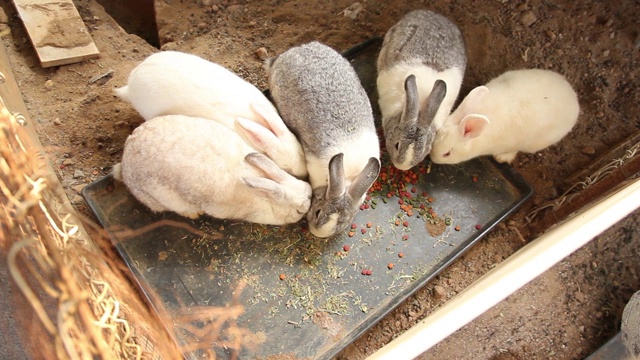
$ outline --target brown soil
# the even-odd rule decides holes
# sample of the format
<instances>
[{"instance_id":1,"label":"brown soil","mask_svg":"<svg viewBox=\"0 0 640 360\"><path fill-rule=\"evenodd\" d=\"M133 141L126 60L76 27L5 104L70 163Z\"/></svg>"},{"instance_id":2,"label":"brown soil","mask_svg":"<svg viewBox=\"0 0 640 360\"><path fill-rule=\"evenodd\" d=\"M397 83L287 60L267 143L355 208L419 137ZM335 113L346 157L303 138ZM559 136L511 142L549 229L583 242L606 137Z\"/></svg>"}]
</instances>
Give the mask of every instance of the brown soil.
<instances>
[{"instance_id":1,"label":"brown soil","mask_svg":"<svg viewBox=\"0 0 640 360\"><path fill-rule=\"evenodd\" d=\"M401 334L531 240L549 223L549 210L527 223L525 218L535 207L556 199L571 185L565 181L601 156L610 161L609 149L639 130L640 41L638 23L640 8L637 1L495 1L473 2L442 0L425 2L362 0L363 9L354 20L341 13L354 1L214 0L156 1L161 48L193 53L224 65L259 87L266 87L265 74L256 51L263 46L271 57L293 46L316 39L342 51L370 37L380 36L410 9L427 7L449 17L461 26L467 45L469 63L461 94L507 70L521 68L548 68L564 74L577 90L582 109L578 125L562 142L536 154L520 154L513 165L534 189L535 194L524 206L454 263L342 352L340 359L362 359ZM582 359L594 351L618 331L623 307L633 293L640 288L640 212L636 212L513 295L421 356L425 359ZM79 193L82 187L108 173L119 160L126 137L143 121L132 108L112 95L112 88L123 85L131 69L157 49L135 35L127 34L95 0L75 0L75 4L100 51L100 59L50 69L42 69L11 2L1 2L0 32L10 28L10 33L2 37L32 120L71 201L83 214L90 214ZM113 69L113 77L89 84L89 79ZM602 194L602 190L578 200L584 204Z\"/></svg>"}]
</instances>

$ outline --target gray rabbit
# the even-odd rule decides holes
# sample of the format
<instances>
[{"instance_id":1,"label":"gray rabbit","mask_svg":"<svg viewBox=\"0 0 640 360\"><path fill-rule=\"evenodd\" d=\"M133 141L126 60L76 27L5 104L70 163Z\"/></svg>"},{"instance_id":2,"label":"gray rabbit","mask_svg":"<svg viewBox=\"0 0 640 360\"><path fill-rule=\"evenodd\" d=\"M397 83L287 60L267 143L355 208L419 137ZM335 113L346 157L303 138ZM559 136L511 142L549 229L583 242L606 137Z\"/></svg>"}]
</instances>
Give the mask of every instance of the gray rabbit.
<instances>
[{"instance_id":1,"label":"gray rabbit","mask_svg":"<svg viewBox=\"0 0 640 360\"><path fill-rule=\"evenodd\" d=\"M386 148L395 167L402 170L408 170L424 160L429 153L437 130L441 127L449 114L459 93L466 66L465 46L461 32L455 24L440 14L426 10L416 10L407 14L386 33L377 63L378 73L377 84Z\"/></svg>"},{"instance_id":2,"label":"gray rabbit","mask_svg":"<svg viewBox=\"0 0 640 360\"><path fill-rule=\"evenodd\" d=\"M314 41L288 50L266 64L269 75L270 92L284 122L299 139L305 154L310 183L313 189L311 207L307 217L311 233L318 237L329 237L346 228L353 220L369 188L377 177L380 170L380 151L370 102L353 68L345 58L328 46Z\"/></svg>"}]
</instances>

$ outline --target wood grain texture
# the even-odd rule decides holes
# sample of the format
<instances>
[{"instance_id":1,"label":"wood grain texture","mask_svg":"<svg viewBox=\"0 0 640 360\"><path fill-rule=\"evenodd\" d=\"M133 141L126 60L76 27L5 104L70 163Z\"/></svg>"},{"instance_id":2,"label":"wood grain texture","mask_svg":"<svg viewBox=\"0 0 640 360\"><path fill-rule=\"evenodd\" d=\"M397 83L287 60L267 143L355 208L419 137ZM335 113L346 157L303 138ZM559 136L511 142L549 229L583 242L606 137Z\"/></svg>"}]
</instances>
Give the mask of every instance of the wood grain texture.
<instances>
[{"instance_id":1,"label":"wood grain texture","mask_svg":"<svg viewBox=\"0 0 640 360\"><path fill-rule=\"evenodd\" d=\"M77 10L71 0L13 0L17 10L23 22L39 58L42 67L50 67L79 62L99 56L99 52Z\"/></svg>"}]
</instances>

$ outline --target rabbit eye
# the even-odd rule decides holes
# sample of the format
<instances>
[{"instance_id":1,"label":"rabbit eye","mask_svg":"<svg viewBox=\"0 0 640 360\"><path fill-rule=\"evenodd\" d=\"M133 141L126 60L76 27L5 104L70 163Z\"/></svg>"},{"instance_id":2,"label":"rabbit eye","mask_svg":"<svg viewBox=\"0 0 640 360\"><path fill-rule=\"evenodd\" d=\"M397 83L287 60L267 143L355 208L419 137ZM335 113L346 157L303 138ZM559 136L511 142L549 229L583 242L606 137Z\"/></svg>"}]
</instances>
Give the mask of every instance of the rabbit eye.
<instances>
[{"instance_id":1,"label":"rabbit eye","mask_svg":"<svg viewBox=\"0 0 640 360\"><path fill-rule=\"evenodd\" d=\"M320 216L321 210L322 209L318 209L315 213L315 217L318 218Z\"/></svg>"},{"instance_id":2,"label":"rabbit eye","mask_svg":"<svg viewBox=\"0 0 640 360\"><path fill-rule=\"evenodd\" d=\"M399 151L400 146L400 142L396 142L395 147L396 151Z\"/></svg>"},{"instance_id":3,"label":"rabbit eye","mask_svg":"<svg viewBox=\"0 0 640 360\"><path fill-rule=\"evenodd\" d=\"M448 153L443 154L443 157L447 157L451 155L451 151L446 152Z\"/></svg>"}]
</instances>

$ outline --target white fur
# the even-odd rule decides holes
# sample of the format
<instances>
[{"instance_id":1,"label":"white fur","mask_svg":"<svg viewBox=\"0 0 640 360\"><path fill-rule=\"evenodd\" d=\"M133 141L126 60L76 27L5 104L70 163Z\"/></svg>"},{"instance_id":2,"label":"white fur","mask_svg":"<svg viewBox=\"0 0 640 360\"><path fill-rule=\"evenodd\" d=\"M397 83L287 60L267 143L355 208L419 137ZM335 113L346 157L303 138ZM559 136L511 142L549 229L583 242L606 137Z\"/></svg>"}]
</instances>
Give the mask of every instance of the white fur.
<instances>
[{"instance_id":1,"label":"white fur","mask_svg":"<svg viewBox=\"0 0 640 360\"><path fill-rule=\"evenodd\" d=\"M325 223L321 226L312 228L313 233L316 237L325 238L334 235L339 219L339 213L333 213L329 216L330 220Z\"/></svg>"},{"instance_id":2,"label":"white fur","mask_svg":"<svg viewBox=\"0 0 640 360\"><path fill-rule=\"evenodd\" d=\"M212 120L178 115L168 115L152 119L139 126L127 139L121 164L114 166L114 177L123 181L137 199L154 211L173 211L188 217L196 217L203 212L217 218L245 220L258 223L280 225L299 221L309 209L311 198L311 188L309 184L286 173L265 156L259 155L270 167L268 172L246 161L247 154L257 153L234 132ZM263 188L252 187L250 181L263 181L268 184Z\"/></svg>"},{"instance_id":3,"label":"white fur","mask_svg":"<svg viewBox=\"0 0 640 360\"><path fill-rule=\"evenodd\" d=\"M381 110L383 125L389 118L401 114L404 108L405 102L405 94L404 85L406 77L412 74L416 76L417 85L420 102L420 109L424 109L426 105L426 101L436 80L440 79L446 82L447 88L447 92L438 110L434 119L434 125L436 129L440 128L450 113L460 90L463 76L463 70L458 68L453 68L440 72L430 67L417 63L409 63L405 62L396 65L390 69L381 71L377 79L377 87L379 95L379 105Z\"/></svg>"},{"instance_id":4,"label":"white fur","mask_svg":"<svg viewBox=\"0 0 640 360\"><path fill-rule=\"evenodd\" d=\"M548 70L530 69L507 72L487 83L486 88L480 87L473 90L450 116L436 135L431 154L432 161L436 163L458 163L481 155L493 155L499 162L511 162L519 151L534 153L556 143L569 133L577 121L580 109L577 95L565 78L561 75ZM470 136L464 137L464 119L477 120L485 127L474 137Z\"/></svg>"},{"instance_id":5,"label":"white fur","mask_svg":"<svg viewBox=\"0 0 640 360\"><path fill-rule=\"evenodd\" d=\"M266 154L284 169L301 178L307 175L302 147L296 137L287 129L274 106L259 89L222 66L191 54L172 51L163 51L151 55L135 68L129 76L127 85L114 90L119 97L128 102L147 120L163 115L184 115L212 119L237 132L256 149ZM242 130L237 128L235 120L239 117L251 120L274 132L275 136L269 142L269 149L258 147ZM254 106L258 106L269 114L269 120L254 111Z\"/></svg>"}]
</instances>

